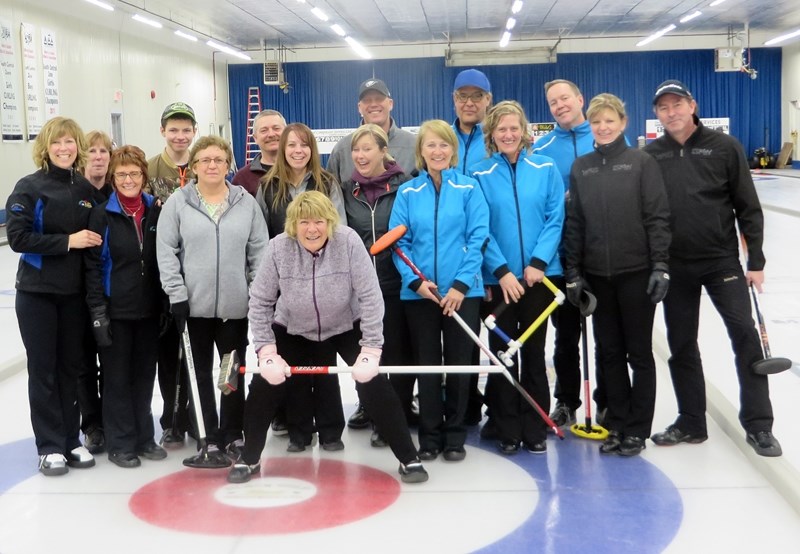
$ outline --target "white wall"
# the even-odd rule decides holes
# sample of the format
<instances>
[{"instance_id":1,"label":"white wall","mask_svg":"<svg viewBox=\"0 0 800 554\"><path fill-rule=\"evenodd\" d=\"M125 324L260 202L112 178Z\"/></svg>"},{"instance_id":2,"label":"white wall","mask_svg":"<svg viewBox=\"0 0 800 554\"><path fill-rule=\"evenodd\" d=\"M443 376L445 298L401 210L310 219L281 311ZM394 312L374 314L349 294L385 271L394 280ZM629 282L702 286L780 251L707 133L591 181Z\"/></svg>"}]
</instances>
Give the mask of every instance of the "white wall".
<instances>
[{"instance_id":1,"label":"white wall","mask_svg":"<svg viewBox=\"0 0 800 554\"><path fill-rule=\"evenodd\" d=\"M226 63L217 59L214 73L211 51L203 55L145 40L146 32L134 27L135 23L122 23L115 28L93 26L69 16L54 15L51 11L26 7L24 2L4 0L0 12L0 17L11 22L19 60L19 34L21 21L37 27L37 41L42 27L52 30L56 37L61 115L75 119L85 131L98 129L111 133L111 112L122 113L124 143L140 146L150 157L163 150L164 142L159 132L160 116L165 106L172 101L181 100L190 104L197 114L199 135L209 134L211 128L225 127L229 137L229 113L227 73ZM18 179L35 169L31 156L31 143L0 143L0 165L3 177L0 181L0 199L2 205ZM121 100L115 101L115 91L122 91ZM155 91L155 98L151 100L151 91ZM19 79L22 84L21 63Z\"/></svg>"},{"instance_id":2,"label":"white wall","mask_svg":"<svg viewBox=\"0 0 800 554\"><path fill-rule=\"evenodd\" d=\"M781 138L782 142L794 142L793 160L800 160L800 141L796 136L792 138L791 132L800 133L800 41L783 48L782 85L781 97L782 101L782 129Z\"/></svg>"}]
</instances>

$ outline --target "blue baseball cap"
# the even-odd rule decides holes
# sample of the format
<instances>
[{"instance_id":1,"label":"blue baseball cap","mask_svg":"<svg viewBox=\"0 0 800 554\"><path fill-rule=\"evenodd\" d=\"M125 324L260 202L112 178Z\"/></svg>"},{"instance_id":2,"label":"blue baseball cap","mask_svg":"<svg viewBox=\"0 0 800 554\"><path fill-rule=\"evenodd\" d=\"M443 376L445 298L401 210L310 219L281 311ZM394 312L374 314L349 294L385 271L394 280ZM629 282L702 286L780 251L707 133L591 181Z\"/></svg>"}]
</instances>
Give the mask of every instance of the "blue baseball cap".
<instances>
[{"instance_id":1,"label":"blue baseball cap","mask_svg":"<svg viewBox=\"0 0 800 554\"><path fill-rule=\"evenodd\" d=\"M475 69L468 69L460 72L456 77L454 84L454 92L466 86L474 86L488 93L491 93L491 86L489 80L483 72Z\"/></svg>"}]
</instances>

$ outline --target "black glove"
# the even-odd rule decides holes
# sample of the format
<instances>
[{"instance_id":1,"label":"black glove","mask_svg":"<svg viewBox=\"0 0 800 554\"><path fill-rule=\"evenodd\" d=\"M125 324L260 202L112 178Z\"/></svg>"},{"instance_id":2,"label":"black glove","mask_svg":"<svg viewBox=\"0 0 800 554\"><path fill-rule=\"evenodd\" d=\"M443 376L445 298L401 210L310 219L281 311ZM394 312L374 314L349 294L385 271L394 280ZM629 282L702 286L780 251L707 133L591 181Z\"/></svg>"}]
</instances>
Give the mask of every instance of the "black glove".
<instances>
[{"instance_id":1,"label":"black glove","mask_svg":"<svg viewBox=\"0 0 800 554\"><path fill-rule=\"evenodd\" d=\"M583 278L577 270L568 270L565 274L566 286L565 285L567 298L571 304L579 308L580 308L584 288L588 288Z\"/></svg>"},{"instance_id":2,"label":"black glove","mask_svg":"<svg viewBox=\"0 0 800 554\"><path fill-rule=\"evenodd\" d=\"M189 316L189 306L188 301L184 301L172 304L171 305L171 312L179 333L183 333L186 327L186 323Z\"/></svg>"},{"instance_id":3,"label":"black glove","mask_svg":"<svg viewBox=\"0 0 800 554\"><path fill-rule=\"evenodd\" d=\"M107 309L105 305L101 306L90 308L90 314L93 334L98 347L107 347L111 346L112 342L110 327L110 321L107 314Z\"/></svg>"},{"instance_id":4,"label":"black glove","mask_svg":"<svg viewBox=\"0 0 800 554\"><path fill-rule=\"evenodd\" d=\"M168 310L160 313L159 318L159 338L163 337L169 330L173 322L173 318L170 312Z\"/></svg>"},{"instance_id":5,"label":"black glove","mask_svg":"<svg viewBox=\"0 0 800 554\"><path fill-rule=\"evenodd\" d=\"M648 282L648 285L646 291L650 298L653 304L657 304L662 301L667 294L669 286L669 276L667 263L655 263Z\"/></svg>"}]
</instances>

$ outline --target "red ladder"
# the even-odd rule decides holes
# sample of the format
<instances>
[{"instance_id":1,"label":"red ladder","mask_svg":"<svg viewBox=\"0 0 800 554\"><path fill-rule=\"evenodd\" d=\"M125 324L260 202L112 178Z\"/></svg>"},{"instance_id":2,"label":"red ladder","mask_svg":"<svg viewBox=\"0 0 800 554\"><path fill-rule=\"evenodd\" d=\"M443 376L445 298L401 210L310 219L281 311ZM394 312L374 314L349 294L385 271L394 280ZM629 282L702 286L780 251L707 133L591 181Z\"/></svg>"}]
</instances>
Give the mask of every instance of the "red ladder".
<instances>
[{"instance_id":1,"label":"red ladder","mask_svg":"<svg viewBox=\"0 0 800 554\"><path fill-rule=\"evenodd\" d=\"M260 113L261 109L260 87L248 87L248 104L246 128L246 163L249 164L261 150L256 143L253 134L252 129L255 117Z\"/></svg>"}]
</instances>

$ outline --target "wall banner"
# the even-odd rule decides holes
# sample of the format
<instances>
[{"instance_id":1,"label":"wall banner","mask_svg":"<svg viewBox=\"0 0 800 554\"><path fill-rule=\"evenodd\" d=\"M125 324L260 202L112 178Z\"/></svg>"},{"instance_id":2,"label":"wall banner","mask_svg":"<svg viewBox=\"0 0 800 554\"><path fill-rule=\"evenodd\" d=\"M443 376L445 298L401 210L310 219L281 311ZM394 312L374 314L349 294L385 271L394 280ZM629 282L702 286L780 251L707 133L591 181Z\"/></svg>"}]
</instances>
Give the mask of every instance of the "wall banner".
<instances>
[{"instance_id":1,"label":"wall banner","mask_svg":"<svg viewBox=\"0 0 800 554\"><path fill-rule=\"evenodd\" d=\"M2 121L1 133L3 142L24 142L24 135L22 97L22 90L20 86L16 49L12 37L12 27L10 21L0 19L0 88L2 92L0 102L0 121Z\"/></svg>"},{"instance_id":2,"label":"wall banner","mask_svg":"<svg viewBox=\"0 0 800 554\"><path fill-rule=\"evenodd\" d=\"M24 94L27 128L27 139L33 142L40 131L43 124L43 112L40 101L40 81L36 52L35 29L33 25L22 23L20 36L22 51Z\"/></svg>"},{"instance_id":3,"label":"wall banner","mask_svg":"<svg viewBox=\"0 0 800 554\"><path fill-rule=\"evenodd\" d=\"M44 119L48 120L60 114L59 103L58 70L56 43L55 33L47 29L41 29L42 47L42 65L44 80Z\"/></svg>"}]
</instances>

